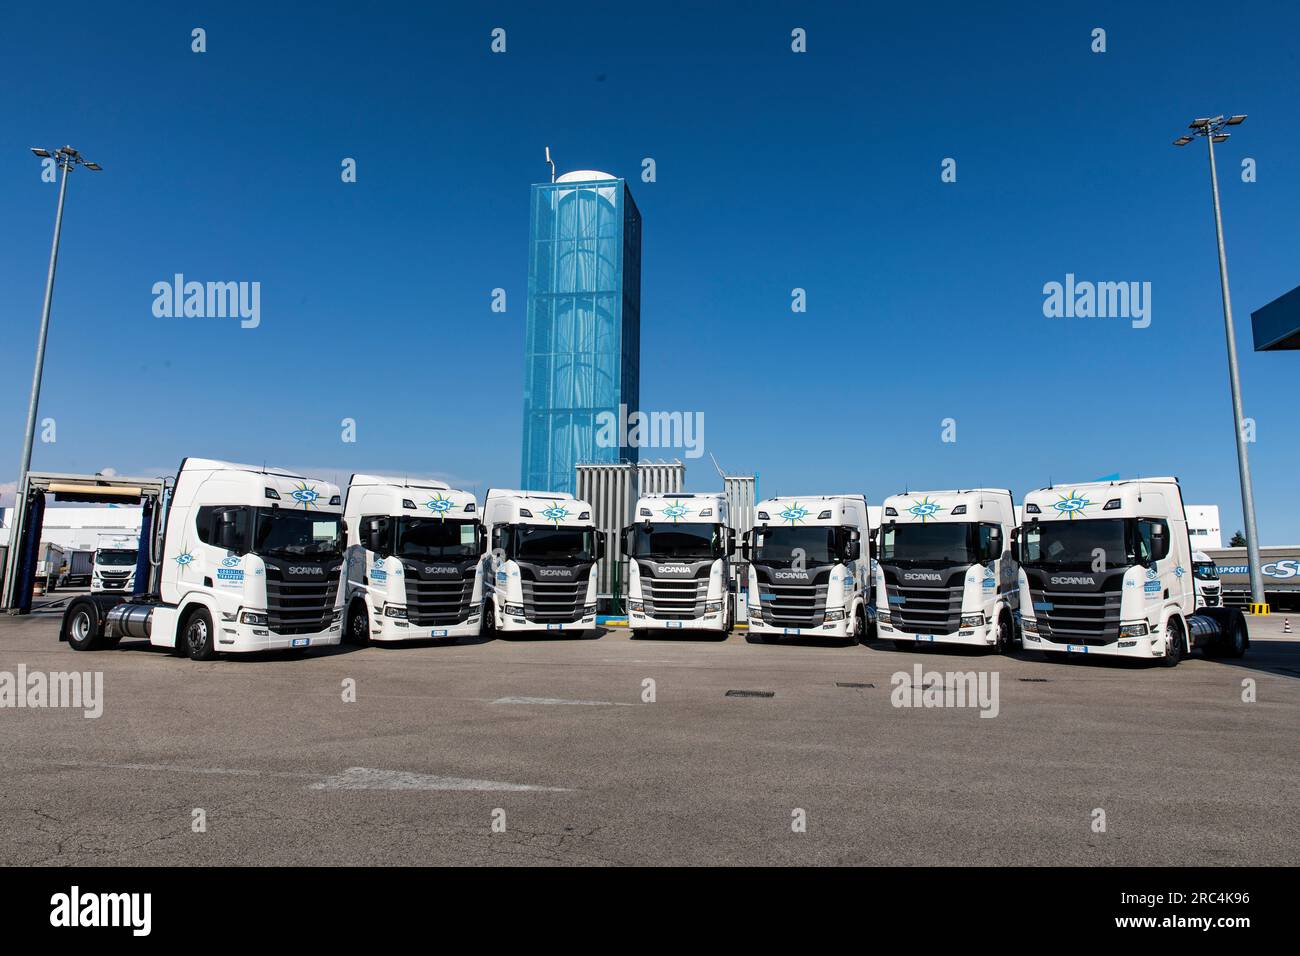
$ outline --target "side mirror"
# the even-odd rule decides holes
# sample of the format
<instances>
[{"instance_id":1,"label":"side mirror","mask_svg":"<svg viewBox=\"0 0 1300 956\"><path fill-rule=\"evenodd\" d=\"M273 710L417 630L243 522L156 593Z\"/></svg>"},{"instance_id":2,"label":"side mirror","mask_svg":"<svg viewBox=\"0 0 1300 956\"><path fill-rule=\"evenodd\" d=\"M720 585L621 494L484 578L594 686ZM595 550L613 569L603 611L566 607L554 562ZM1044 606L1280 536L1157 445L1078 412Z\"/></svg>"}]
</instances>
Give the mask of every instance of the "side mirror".
<instances>
[{"instance_id":1,"label":"side mirror","mask_svg":"<svg viewBox=\"0 0 1300 956\"><path fill-rule=\"evenodd\" d=\"M1013 558L1017 563L1021 563L1021 544L1020 540L1021 532L1020 528L1016 527L1011 530L1009 540L1009 549Z\"/></svg>"},{"instance_id":2,"label":"side mirror","mask_svg":"<svg viewBox=\"0 0 1300 956\"><path fill-rule=\"evenodd\" d=\"M217 546L229 551L240 551L241 545L239 531L234 515L229 512L224 512L219 515L216 537Z\"/></svg>"},{"instance_id":3,"label":"side mirror","mask_svg":"<svg viewBox=\"0 0 1300 956\"><path fill-rule=\"evenodd\" d=\"M479 557L483 555L488 551L487 542L487 530L480 525L477 530L477 544Z\"/></svg>"},{"instance_id":4,"label":"side mirror","mask_svg":"<svg viewBox=\"0 0 1300 956\"><path fill-rule=\"evenodd\" d=\"M1153 523L1151 529L1152 556L1153 560L1162 560L1168 556L1169 550L1169 538L1166 532L1166 528L1163 524Z\"/></svg>"},{"instance_id":5,"label":"side mirror","mask_svg":"<svg viewBox=\"0 0 1300 956\"><path fill-rule=\"evenodd\" d=\"M847 561L856 561L860 559L861 555L861 541L854 540L849 543L846 550L846 557Z\"/></svg>"},{"instance_id":6,"label":"side mirror","mask_svg":"<svg viewBox=\"0 0 1300 956\"><path fill-rule=\"evenodd\" d=\"M596 556L597 560L601 560L606 556L607 550L607 541L605 533L598 531L596 533Z\"/></svg>"},{"instance_id":7,"label":"side mirror","mask_svg":"<svg viewBox=\"0 0 1300 956\"><path fill-rule=\"evenodd\" d=\"M726 551L728 556L735 554L737 542L736 530L727 527L726 532Z\"/></svg>"},{"instance_id":8,"label":"side mirror","mask_svg":"<svg viewBox=\"0 0 1300 956\"><path fill-rule=\"evenodd\" d=\"M1001 529L994 527L990 533L990 548L991 554L988 560L995 560L1001 557L1003 549L1002 534Z\"/></svg>"},{"instance_id":9,"label":"side mirror","mask_svg":"<svg viewBox=\"0 0 1300 956\"><path fill-rule=\"evenodd\" d=\"M751 540L752 532L746 531L741 536L740 552L742 557L745 561L749 561L751 557Z\"/></svg>"},{"instance_id":10,"label":"side mirror","mask_svg":"<svg viewBox=\"0 0 1300 956\"><path fill-rule=\"evenodd\" d=\"M495 551L501 547L502 530L499 526L492 529L490 538L491 546L491 550Z\"/></svg>"}]
</instances>

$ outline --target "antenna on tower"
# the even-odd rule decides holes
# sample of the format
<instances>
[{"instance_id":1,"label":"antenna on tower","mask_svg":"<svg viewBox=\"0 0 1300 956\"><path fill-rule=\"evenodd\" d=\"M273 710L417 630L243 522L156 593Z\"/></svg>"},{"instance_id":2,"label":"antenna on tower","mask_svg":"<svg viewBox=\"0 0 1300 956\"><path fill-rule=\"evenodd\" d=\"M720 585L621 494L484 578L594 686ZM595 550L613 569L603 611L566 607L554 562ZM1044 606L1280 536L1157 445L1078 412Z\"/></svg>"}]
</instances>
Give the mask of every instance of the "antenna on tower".
<instances>
[{"instance_id":1,"label":"antenna on tower","mask_svg":"<svg viewBox=\"0 0 1300 956\"><path fill-rule=\"evenodd\" d=\"M551 181L553 184L556 180L556 169L555 164L551 157L549 146L545 146L545 160L550 167L551 175Z\"/></svg>"}]
</instances>

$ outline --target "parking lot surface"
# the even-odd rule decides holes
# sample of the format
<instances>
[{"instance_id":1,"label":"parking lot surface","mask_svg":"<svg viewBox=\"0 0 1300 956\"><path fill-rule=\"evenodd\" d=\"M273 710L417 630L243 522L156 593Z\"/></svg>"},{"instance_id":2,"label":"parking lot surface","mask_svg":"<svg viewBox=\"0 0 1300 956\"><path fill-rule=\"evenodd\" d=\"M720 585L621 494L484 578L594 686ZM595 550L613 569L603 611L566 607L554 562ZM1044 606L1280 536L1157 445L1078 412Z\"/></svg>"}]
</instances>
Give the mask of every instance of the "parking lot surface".
<instances>
[{"instance_id":1,"label":"parking lot surface","mask_svg":"<svg viewBox=\"0 0 1300 956\"><path fill-rule=\"evenodd\" d=\"M1003 657L959 650L896 651L889 642L848 647L804 642L765 645L740 630L723 642L700 637L635 639L618 627L589 639L540 638L340 649L195 663L133 641L107 652L77 653L57 641L58 609L21 618L0 617L0 673L102 672L102 716L89 719L76 708L0 708L0 863L64 865L317 864L1155 864L1294 864L1300 845L1294 814L1300 772L1296 741L1300 712L1300 635L1283 635L1283 615L1250 620L1253 647L1242 662L1192 657L1174 669L1099 661L1046 663L1030 652ZM997 678L995 707L895 707L899 695L916 702L927 684L950 687L968 672Z\"/></svg>"}]
</instances>

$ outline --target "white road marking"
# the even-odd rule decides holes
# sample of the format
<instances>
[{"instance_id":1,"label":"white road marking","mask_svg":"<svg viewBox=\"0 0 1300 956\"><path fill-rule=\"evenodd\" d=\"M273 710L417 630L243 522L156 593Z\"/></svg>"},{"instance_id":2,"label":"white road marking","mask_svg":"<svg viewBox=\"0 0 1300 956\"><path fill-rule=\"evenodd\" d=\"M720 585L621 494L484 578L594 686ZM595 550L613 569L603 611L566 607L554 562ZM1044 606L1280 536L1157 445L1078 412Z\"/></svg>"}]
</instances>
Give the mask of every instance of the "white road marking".
<instances>
[{"instance_id":1,"label":"white road marking","mask_svg":"<svg viewBox=\"0 0 1300 956\"><path fill-rule=\"evenodd\" d=\"M168 764L78 762L50 761L51 765L78 769L123 770L254 777L258 776L317 780L308 789L331 790L437 790L570 792L568 788L560 788L398 771L356 767L322 778L321 772L303 771L272 771L252 769L197 767Z\"/></svg>"},{"instance_id":2,"label":"white road marking","mask_svg":"<svg viewBox=\"0 0 1300 956\"><path fill-rule=\"evenodd\" d=\"M592 706L637 706L631 703L587 700L578 700L532 697L507 696L495 699L493 704L510 705L569 705Z\"/></svg>"}]
</instances>

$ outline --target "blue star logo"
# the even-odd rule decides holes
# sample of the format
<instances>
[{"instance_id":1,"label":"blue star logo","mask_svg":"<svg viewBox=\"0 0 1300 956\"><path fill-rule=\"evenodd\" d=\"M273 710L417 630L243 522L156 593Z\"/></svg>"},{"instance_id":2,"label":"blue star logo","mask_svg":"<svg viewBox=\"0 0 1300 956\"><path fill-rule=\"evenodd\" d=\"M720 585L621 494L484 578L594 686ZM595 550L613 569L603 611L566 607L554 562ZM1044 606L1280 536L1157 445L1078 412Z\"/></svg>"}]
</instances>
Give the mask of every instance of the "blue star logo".
<instances>
[{"instance_id":1,"label":"blue star logo","mask_svg":"<svg viewBox=\"0 0 1300 956\"><path fill-rule=\"evenodd\" d=\"M322 495L318 492L314 486L310 486L303 480L291 490L290 495L293 500L302 505L304 509L309 510L314 507L319 507L318 500Z\"/></svg>"},{"instance_id":2,"label":"blue star logo","mask_svg":"<svg viewBox=\"0 0 1300 956\"><path fill-rule=\"evenodd\" d=\"M778 517L789 522L792 526L797 523L809 515L811 511L799 505L797 501L795 503L786 507L783 511L778 514Z\"/></svg>"},{"instance_id":3,"label":"blue star logo","mask_svg":"<svg viewBox=\"0 0 1300 956\"><path fill-rule=\"evenodd\" d=\"M1086 508L1096 504L1085 498L1076 490L1067 495L1062 495L1059 501L1052 503L1052 507L1061 515L1067 516L1071 520L1084 514Z\"/></svg>"},{"instance_id":4,"label":"blue star logo","mask_svg":"<svg viewBox=\"0 0 1300 956\"><path fill-rule=\"evenodd\" d=\"M689 510L687 506L678 501L675 501L663 509L662 514L676 523L689 514Z\"/></svg>"},{"instance_id":5,"label":"blue star logo","mask_svg":"<svg viewBox=\"0 0 1300 956\"><path fill-rule=\"evenodd\" d=\"M567 509L560 505L556 504L549 507L540 513L543 517L554 522L557 526L560 521L568 517L570 513Z\"/></svg>"},{"instance_id":6,"label":"blue star logo","mask_svg":"<svg viewBox=\"0 0 1300 956\"><path fill-rule=\"evenodd\" d=\"M905 510L914 516L914 520L919 517L923 523L931 518L937 517L938 512L945 509L937 502L929 500L928 496L924 496L920 501L914 501L913 506Z\"/></svg>"},{"instance_id":7,"label":"blue star logo","mask_svg":"<svg viewBox=\"0 0 1300 956\"><path fill-rule=\"evenodd\" d=\"M454 502L448 498L444 498L440 493L436 493L431 499L425 502L423 506L441 519L445 519L446 514L454 508Z\"/></svg>"}]
</instances>

